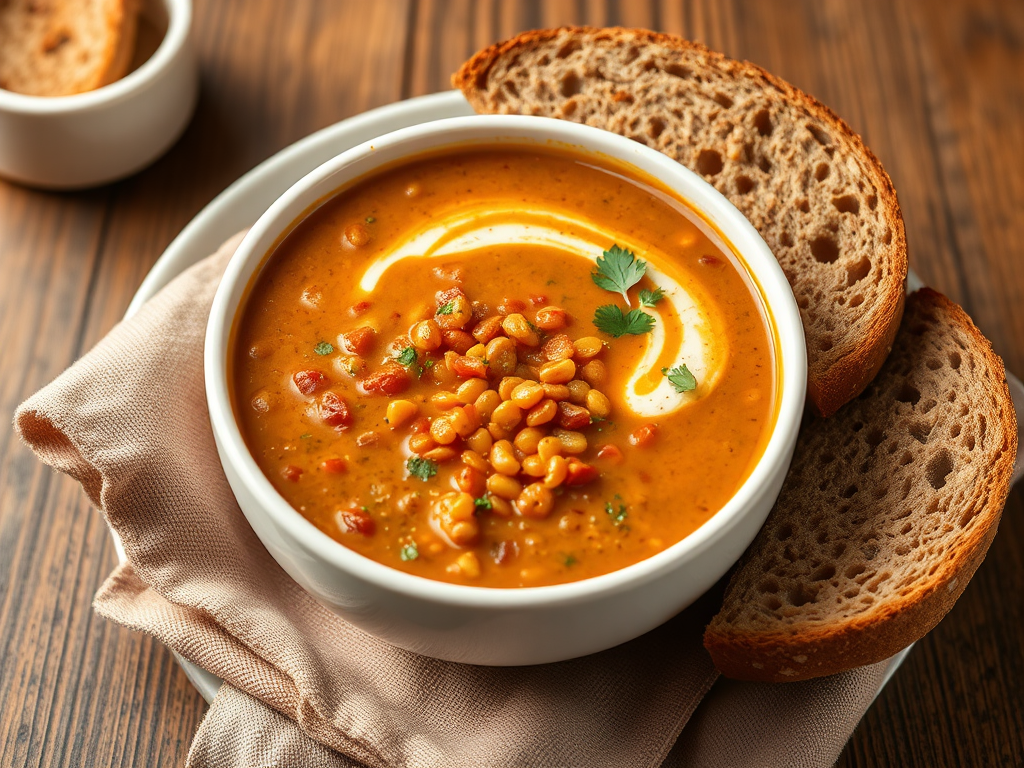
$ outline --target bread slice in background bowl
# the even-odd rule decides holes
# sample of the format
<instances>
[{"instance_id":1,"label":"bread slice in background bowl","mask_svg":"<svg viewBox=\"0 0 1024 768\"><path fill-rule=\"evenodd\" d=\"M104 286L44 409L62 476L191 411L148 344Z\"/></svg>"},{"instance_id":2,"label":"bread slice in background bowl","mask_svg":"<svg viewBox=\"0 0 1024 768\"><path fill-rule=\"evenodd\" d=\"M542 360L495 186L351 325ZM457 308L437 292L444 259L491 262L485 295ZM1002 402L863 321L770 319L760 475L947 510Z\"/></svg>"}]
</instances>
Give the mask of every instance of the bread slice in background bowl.
<instances>
[{"instance_id":1,"label":"bread slice in background bowl","mask_svg":"<svg viewBox=\"0 0 1024 768\"><path fill-rule=\"evenodd\" d=\"M699 44L668 35L636 29L571 27L527 32L475 54L452 78L478 113L543 115L580 122L625 135L664 153L705 177L751 221L777 257L798 299L807 342L809 366L808 395L815 410L828 416L862 391L879 370L891 346L902 315L908 262L903 220L892 183L877 159L848 125L820 102L753 64L732 60Z\"/></svg>"},{"instance_id":2,"label":"bread slice in background bowl","mask_svg":"<svg viewBox=\"0 0 1024 768\"><path fill-rule=\"evenodd\" d=\"M153 46L159 30L166 30L151 55L122 77L84 92L53 96L29 95L0 88L0 176L21 184L50 189L80 189L99 185L125 177L150 164L176 141L192 117L198 94L198 68L191 42L192 0L141 0L140 27L143 49ZM94 83L110 75L110 67L87 68ZM114 0L91 0L87 5L95 10ZM0 40L0 58L9 56L8 40ZM97 59L115 61L121 54L112 50ZM72 42L69 38L58 46L57 53ZM98 14L89 18L101 24L103 16ZM60 5L39 4L47 8L64 7ZM27 44L20 40L15 48Z\"/></svg>"},{"instance_id":3,"label":"bread slice in background bowl","mask_svg":"<svg viewBox=\"0 0 1024 768\"><path fill-rule=\"evenodd\" d=\"M1002 362L962 308L934 290L924 288L911 295L891 356L865 393L829 419L816 419L802 429L791 468L774 509L729 582L721 609L706 630L704 642L718 668L729 677L762 681L794 681L831 674L888 658L930 631L952 607L984 558L995 533L1008 492L1017 449L1016 417Z\"/></svg>"},{"instance_id":4,"label":"bread slice in background bowl","mask_svg":"<svg viewBox=\"0 0 1024 768\"><path fill-rule=\"evenodd\" d=\"M134 53L139 9L137 0L7 0L0 4L0 88L27 95L51 97L66 96L93 90L118 80L127 73Z\"/></svg>"}]
</instances>

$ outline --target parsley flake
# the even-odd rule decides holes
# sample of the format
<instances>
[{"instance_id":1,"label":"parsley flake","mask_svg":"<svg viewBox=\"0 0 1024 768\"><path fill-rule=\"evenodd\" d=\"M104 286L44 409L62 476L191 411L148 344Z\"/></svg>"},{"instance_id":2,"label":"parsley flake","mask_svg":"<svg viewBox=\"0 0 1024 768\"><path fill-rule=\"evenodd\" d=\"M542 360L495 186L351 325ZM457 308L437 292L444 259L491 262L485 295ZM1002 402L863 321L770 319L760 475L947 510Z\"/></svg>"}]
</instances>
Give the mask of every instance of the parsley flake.
<instances>
[{"instance_id":1,"label":"parsley flake","mask_svg":"<svg viewBox=\"0 0 1024 768\"><path fill-rule=\"evenodd\" d=\"M670 369L662 368L662 372L668 379L678 393L683 393L694 390L697 385L696 379L688 369L685 364Z\"/></svg>"},{"instance_id":2,"label":"parsley flake","mask_svg":"<svg viewBox=\"0 0 1024 768\"><path fill-rule=\"evenodd\" d=\"M616 525L620 525L627 519L627 506L623 503L619 503L617 508L610 502L606 502L605 511Z\"/></svg>"},{"instance_id":3,"label":"parsley flake","mask_svg":"<svg viewBox=\"0 0 1024 768\"><path fill-rule=\"evenodd\" d=\"M602 305L596 310L593 321L594 325L601 331L617 338L627 334L638 335L651 332L654 326L655 318L639 309L634 309L624 314L618 306L612 305Z\"/></svg>"},{"instance_id":4,"label":"parsley flake","mask_svg":"<svg viewBox=\"0 0 1024 768\"><path fill-rule=\"evenodd\" d=\"M401 561L410 561L415 560L419 557L418 548L414 540L401 548L399 554Z\"/></svg>"},{"instance_id":5,"label":"parsley flake","mask_svg":"<svg viewBox=\"0 0 1024 768\"><path fill-rule=\"evenodd\" d=\"M406 463L407 469L411 475L425 481L437 474L438 468L437 463L431 460L419 457L410 457Z\"/></svg>"},{"instance_id":6,"label":"parsley flake","mask_svg":"<svg viewBox=\"0 0 1024 768\"><path fill-rule=\"evenodd\" d=\"M474 505L476 510L490 510L494 507L490 499L486 497L480 497L475 499L474 500Z\"/></svg>"},{"instance_id":7,"label":"parsley flake","mask_svg":"<svg viewBox=\"0 0 1024 768\"><path fill-rule=\"evenodd\" d=\"M630 288L638 283L646 271L646 262L637 259L632 252L622 249L617 245L613 245L596 260L597 271L592 272L591 276L594 283L605 290L620 293L629 307L630 300L627 293Z\"/></svg>"},{"instance_id":8,"label":"parsley flake","mask_svg":"<svg viewBox=\"0 0 1024 768\"><path fill-rule=\"evenodd\" d=\"M455 307L454 301L450 301L439 307L436 311L434 315L449 315L454 313Z\"/></svg>"},{"instance_id":9,"label":"parsley flake","mask_svg":"<svg viewBox=\"0 0 1024 768\"><path fill-rule=\"evenodd\" d=\"M573 566L578 563L577 559L574 555L570 554L564 554L562 558L563 565L568 568Z\"/></svg>"},{"instance_id":10,"label":"parsley flake","mask_svg":"<svg viewBox=\"0 0 1024 768\"><path fill-rule=\"evenodd\" d=\"M366 223L370 224L375 223L376 219L372 216L367 216L365 220L367 222Z\"/></svg>"},{"instance_id":11,"label":"parsley flake","mask_svg":"<svg viewBox=\"0 0 1024 768\"><path fill-rule=\"evenodd\" d=\"M414 347L405 347L395 358L400 364L409 368L416 373L417 378L421 377L424 369L418 362L418 353Z\"/></svg>"},{"instance_id":12,"label":"parsley flake","mask_svg":"<svg viewBox=\"0 0 1024 768\"><path fill-rule=\"evenodd\" d=\"M657 286L653 291L646 289L642 289L639 293L639 301L642 307L653 307L665 296L663 289Z\"/></svg>"},{"instance_id":13,"label":"parsley flake","mask_svg":"<svg viewBox=\"0 0 1024 768\"><path fill-rule=\"evenodd\" d=\"M334 349L333 345L326 341L321 341L314 346L314 352L318 355L324 356L333 353Z\"/></svg>"}]
</instances>

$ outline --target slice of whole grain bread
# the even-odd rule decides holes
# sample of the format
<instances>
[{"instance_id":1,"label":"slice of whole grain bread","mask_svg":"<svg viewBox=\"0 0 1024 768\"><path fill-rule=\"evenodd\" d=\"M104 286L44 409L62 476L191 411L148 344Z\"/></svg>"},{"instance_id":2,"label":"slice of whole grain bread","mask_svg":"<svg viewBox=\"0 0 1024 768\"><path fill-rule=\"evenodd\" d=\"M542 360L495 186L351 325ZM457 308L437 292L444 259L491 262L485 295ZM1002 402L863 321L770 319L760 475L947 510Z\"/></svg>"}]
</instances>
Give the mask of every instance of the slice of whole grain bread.
<instances>
[{"instance_id":1,"label":"slice of whole grain bread","mask_svg":"<svg viewBox=\"0 0 1024 768\"><path fill-rule=\"evenodd\" d=\"M826 675L886 659L930 631L953 605L983 559L994 536L1009 487L1017 446L1016 420L1001 360L961 308L939 293L924 288L908 298L905 315L889 359L863 395L826 420L814 420L801 431L793 463L774 509L729 582L721 610L706 629L704 642L718 668L728 677L766 681L795 681Z\"/></svg>"},{"instance_id":2,"label":"slice of whole grain bread","mask_svg":"<svg viewBox=\"0 0 1024 768\"><path fill-rule=\"evenodd\" d=\"M0 88L28 95L43 96L65 96L93 90L123 77L127 72L134 49L138 15L137 0L0 0Z\"/></svg>"},{"instance_id":3,"label":"slice of whole grain bread","mask_svg":"<svg viewBox=\"0 0 1024 768\"><path fill-rule=\"evenodd\" d=\"M818 412L828 416L860 392L883 365L902 314L907 268L906 242L901 212L889 177L858 135L824 105L753 64L731 60L698 44L671 36L633 29L564 28L529 32L477 53L452 78L477 112L533 114L568 119L616 132L658 149L706 178L749 218L775 254L792 285L800 307L808 345L810 399Z\"/></svg>"}]
</instances>

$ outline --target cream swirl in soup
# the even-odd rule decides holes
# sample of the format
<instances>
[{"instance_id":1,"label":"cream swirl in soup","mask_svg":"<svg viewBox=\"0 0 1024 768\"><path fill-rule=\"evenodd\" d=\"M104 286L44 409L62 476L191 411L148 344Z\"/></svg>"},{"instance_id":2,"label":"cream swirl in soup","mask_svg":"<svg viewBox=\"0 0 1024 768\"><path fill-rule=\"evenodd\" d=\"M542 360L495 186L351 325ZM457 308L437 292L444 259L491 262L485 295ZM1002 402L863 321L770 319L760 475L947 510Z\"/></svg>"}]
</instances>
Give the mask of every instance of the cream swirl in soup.
<instances>
[{"instance_id":1,"label":"cream swirl in soup","mask_svg":"<svg viewBox=\"0 0 1024 768\"><path fill-rule=\"evenodd\" d=\"M712 391L729 353L729 343L717 308L696 281L657 267L669 264L670 256L640 241L636 236L611 229L579 216L522 205L510 205L507 200L489 200L440 212L422 227L403 234L369 264L357 284L368 295L373 294L392 266L406 259L469 259L496 246L515 244L542 246L566 259L584 259L594 264L611 242L639 255L647 264L647 274L663 292L664 297L652 307L644 308L657 319L642 352L622 388L626 405L635 415L653 418L670 414ZM679 392L661 371L685 365L699 384L696 390Z\"/></svg>"}]
</instances>

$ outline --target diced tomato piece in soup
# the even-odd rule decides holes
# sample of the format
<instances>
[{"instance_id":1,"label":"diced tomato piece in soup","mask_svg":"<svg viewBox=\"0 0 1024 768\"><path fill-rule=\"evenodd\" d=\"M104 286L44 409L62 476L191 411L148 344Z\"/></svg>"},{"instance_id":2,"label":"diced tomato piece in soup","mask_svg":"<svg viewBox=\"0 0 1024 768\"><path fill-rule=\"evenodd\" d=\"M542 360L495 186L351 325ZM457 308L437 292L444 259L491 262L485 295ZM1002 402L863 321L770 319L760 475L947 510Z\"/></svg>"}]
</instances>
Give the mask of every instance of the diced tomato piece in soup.
<instances>
[{"instance_id":1,"label":"diced tomato piece in soup","mask_svg":"<svg viewBox=\"0 0 1024 768\"><path fill-rule=\"evenodd\" d=\"M309 369L296 372L293 376L293 380L299 392L304 395L311 395L327 387L330 382L322 371Z\"/></svg>"}]
</instances>

